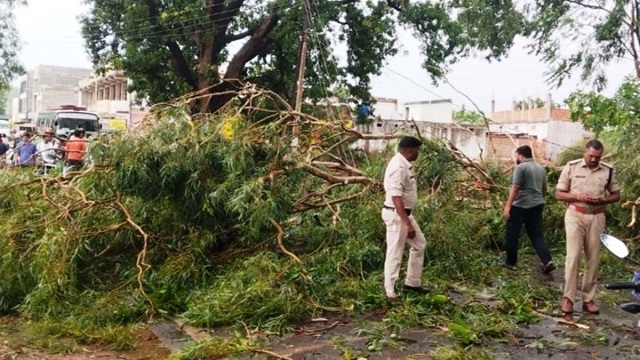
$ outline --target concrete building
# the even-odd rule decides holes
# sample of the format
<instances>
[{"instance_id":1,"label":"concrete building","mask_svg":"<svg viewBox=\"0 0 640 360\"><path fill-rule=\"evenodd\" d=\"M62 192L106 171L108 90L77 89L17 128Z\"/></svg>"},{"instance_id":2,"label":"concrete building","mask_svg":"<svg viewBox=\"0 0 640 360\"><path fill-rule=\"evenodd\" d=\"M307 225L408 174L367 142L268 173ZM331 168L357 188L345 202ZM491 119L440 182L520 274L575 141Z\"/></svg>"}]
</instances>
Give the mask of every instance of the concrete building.
<instances>
[{"instance_id":1,"label":"concrete building","mask_svg":"<svg viewBox=\"0 0 640 360\"><path fill-rule=\"evenodd\" d=\"M375 98L376 102L373 106L374 110L374 115L382 119L389 120L403 120L404 116L402 112L399 111L398 104L398 100L393 98Z\"/></svg>"},{"instance_id":2,"label":"concrete building","mask_svg":"<svg viewBox=\"0 0 640 360\"><path fill-rule=\"evenodd\" d=\"M14 107L12 117L16 123L32 122L36 117L39 112L62 105L75 104L77 97L75 88L80 80L91 74L91 69L54 66L44 65L40 65L27 73L20 78L19 94L17 98L17 107Z\"/></svg>"},{"instance_id":3,"label":"concrete building","mask_svg":"<svg viewBox=\"0 0 640 360\"><path fill-rule=\"evenodd\" d=\"M374 107L377 118L373 123L367 126L360 126L360 131L374 135L392 135L397 133L414 134L418 132L425 138L437 138L443 140L463 153L472 160L477 159L485 153L486 140L488 131L483 125L460 124L453 119L453 105L451 100L434 100L403 103L403 112L398 112L398 104L396 99L378 99ZM368 151L379 151L395 143L395 140L371 140L358 142L358 146Z\"/></svg>"},{"instance_id":4,"label":"concrete building","mask_svg":"<svg viewBox=\"0 0 640 360\"><path fill-rule=\"evenodd\" d=\"M104 130L123 130L128 127L135 125L134 122L139 121L140 115L145 113L146 104L138 105L135 93L129 92L128 87L130 81L123 71L117 70L112 70L101 76L96 76L88 77L78 82L77 104L86 107L88 111L97 113L100 117Z\"/></svg>"},{"instance_id":5,"label":"concrete building","mask_svg":"<svg viewBox=\"0 0 640 360\"><path fill-rule=\"evenodd\" d=\"M450 99L446 99L442 100L434 100L410 102L404 104L404 110L405 120L413 120L423 122L428 122L444 124L449 124L453 123L453 105Z\"/></svg>"},{"instance_id":6,"label":"concrete building","mask_svg":"<svg viewBox=\"0 0 640 360\"><path fill-rule=\"evenodd\" d=\"M512 109L495 112L492 104L492 112L490 128L494 142L495 152L494 157L499 159L510 158L515 147L526 144L536 146L544 156L544 159L553 161L567 147L573 146L578 142L593 136L591 132L585 130L581 122L572 122L570 116L570 110L565 108L556 108L550 94L544 106L536 108L532 99L527 106L516 109L515 102ZM531 144L532 139L541 144ZM522 138L522 144L519 143Z\"/></svg>"}]
</instances>

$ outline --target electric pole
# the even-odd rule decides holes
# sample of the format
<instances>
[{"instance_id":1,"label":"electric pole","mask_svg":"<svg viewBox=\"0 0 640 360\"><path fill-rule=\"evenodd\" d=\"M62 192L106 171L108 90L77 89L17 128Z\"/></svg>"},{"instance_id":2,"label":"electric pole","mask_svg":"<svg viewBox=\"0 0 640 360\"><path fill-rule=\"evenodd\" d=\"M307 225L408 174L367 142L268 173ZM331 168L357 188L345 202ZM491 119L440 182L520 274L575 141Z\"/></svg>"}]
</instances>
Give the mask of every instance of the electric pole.
<instances>
[{"instance_id":1,"label":"electric pole","mask_svg":"<svg viewBox=\"0 0 640 360\"><path fill-rule=\"evenodd\" d=\"M304 7L304 18L300 49L297 67L297 80L294 99L294 110L299 113L301 110L303 98L304 77L306 69L306 61L308 49L308 42L311 13L310 8L310 0L302 0ZM297 147L299 131L298 126L294 123L293 130L293 136L294 136L292 145Z\"/></svg>"}]
</instances>

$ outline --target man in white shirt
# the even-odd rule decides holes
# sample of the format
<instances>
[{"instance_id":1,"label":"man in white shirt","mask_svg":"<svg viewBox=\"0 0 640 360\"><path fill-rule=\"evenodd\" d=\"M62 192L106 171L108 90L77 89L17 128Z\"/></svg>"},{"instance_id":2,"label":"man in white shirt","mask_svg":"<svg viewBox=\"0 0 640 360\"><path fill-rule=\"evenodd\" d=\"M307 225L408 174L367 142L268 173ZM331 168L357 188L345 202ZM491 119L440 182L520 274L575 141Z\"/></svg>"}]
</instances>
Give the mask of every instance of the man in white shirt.
<instances>
[{"instance_id":1,"label":"man in white shirt","mask_svg":"<svg viewBox=\"0 0 640 360\"><path fill-rule=\"evenodd\" d=\"M37 144L37 150L38 156L37 161L39 166L50 166L54 165L58 161L58 157L56 152L59 148L59 142L54 138L54 134L53 130L49 129L45 131L42 137L42 141Z\"/></svg>"},{"instance_id":2,"label":"man in white shirt","mask_svg":"<svg viewBox=\"0 0 640 360\"><path fill-rule=\"evenodd\" d=\"M416 179L412 170L411 162L417 159L422 142L414 137L406 136L400 140L397 153L390 161L387 166L384 177L385 201L382 211L382 218L386 226L386 238L387 248L384 269L384 285L387 298L393 300L398 296L395 290L395 284L398 278L402 256L406 244L410 245L410 251L404 288L424 295L429 291L421 286L421 275L423 268L426 241L423 234L411 213L417 199L417 192Z\"/></svg>"}]
</instances>

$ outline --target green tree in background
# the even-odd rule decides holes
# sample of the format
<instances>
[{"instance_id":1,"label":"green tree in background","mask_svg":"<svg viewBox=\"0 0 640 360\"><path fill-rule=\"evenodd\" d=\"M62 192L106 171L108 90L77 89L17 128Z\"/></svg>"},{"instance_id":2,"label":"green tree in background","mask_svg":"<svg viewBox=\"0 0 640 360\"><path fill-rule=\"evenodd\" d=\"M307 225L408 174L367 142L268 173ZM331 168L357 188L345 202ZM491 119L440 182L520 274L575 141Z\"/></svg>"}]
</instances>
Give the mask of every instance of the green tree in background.
<instances>
[{"instance_id":1,"label":"green tree in background","mask_svg":"<svg viewBox=\"0 0 640 360\"><path fill-rule=\"evenodd\" d=\"M518 110L524 109L527 110L531 107L531 102L533 102L533 106L532 109L542 108L546 106L546 102L539 97L535 97L537 98L530 98L523 100L516 101L515 104L514 108Z\"/></svg>"},{"instance_id":2,"label":"green tree in background","mask_svg":"<svg viewBox=\"0 0 640 360\"><path fill-rule=\"evenodd\" d=\"M484 124L484 118L480 112L467 110L463 108L464 109L458 110L453 112L453 116L454 120L460 123L476 125L477 124Z\"/></svg>"},{"instance_id":3,"label":"green tree in background","mask_svg":"<svg viewBox=\"0 0 640 360\"><path fill-rule=\"evenodd\" d=\"M18 61L17 56L19 48L19 42L17 30L16 31L13 11L16 5L24 5L25 1L5 0L0 0L0 89L4 94L5 98L11 81L15 75L23 74L24 70ZM0 106L5 107L4 101L0 99L3 103Z\"/></svg>"},{"instance_id":4,"label":"green tree in background","mask_svg":"<svg viewBox=\"0 0 640 360\"><path fill-rule=\"evenodd\" d=\"M605 71L607 65L623 66L627 63L617 64L619 60L624 59L633 65L635 75L640 77L640 58L638 54L640 47L639 0L614 0L610 1L592 0L541 0L528 3L525 7L525 13L530 21L526 34L534 40L531 50L549 66L548 81L559 85L576 70L580 70L580 77L582 81L591 83L598 90L602 90L607 82Z\"/></svg>"},{"instance_id":5,"label":"green tree in background","mask_svg":"<svg viewBox=\"0 0 640 360\"><path fill-rule=\"evenodd\" d=\"M327 97L329 89L339 86L348 89L350 97L370 101L370 77L379 74L384 60L397 52L396 35L398 25L408 26L421 41L426 69L436 78L444 74L447 65L469 55L471 49L485 50L487 59L499 58L505 54L522 28L523 18L510 1L457 0L440 4L404 1L310 0L306 3L302 0L177 0L169 2L154 0L113 1L109 0L87 0L92 10L82 19L83 33L89 54L98 70L113 67L125 70L133 81L133 89L154 103L165 101L192 91L218 92L231 87L238 81L249 81L275 91L287 99L291 99L296 77L296 67L303 24L306 16L309 26L309 47L304 94L308 98L315 99ZM213 111L220 107L224 101L213 101L199 106L205 111ZM222 80L226 81L223 85L211 88Z\"/></svg>"},{"instance_id":6,"label":"green tree in background","mask_svg":"<svg viewBox=\"0 0 640 360\"><path fill-rule=\"evenodd\" d=\"M569 97L568 102L571 107L572 118L574 121L581 120L587 129L593 131L598 135L602 134L606 130L620 130L618 138L623 141L627 141L640 135L640 79L633 77L628 77L625 81L618 89L616 93L613 97L608 97L598 93L590 92L576 91Z\"/></svg>"},{"instance_id":7,"label":"green tree in background","mask_svg":"<svg viewBox=\"0 0 640 360\"><path fill-rule=\"evenodd\" d=\"M8 90L0 89L0 114L7 114L7 108L8 94Z\"/></svg>"}]
</instances>

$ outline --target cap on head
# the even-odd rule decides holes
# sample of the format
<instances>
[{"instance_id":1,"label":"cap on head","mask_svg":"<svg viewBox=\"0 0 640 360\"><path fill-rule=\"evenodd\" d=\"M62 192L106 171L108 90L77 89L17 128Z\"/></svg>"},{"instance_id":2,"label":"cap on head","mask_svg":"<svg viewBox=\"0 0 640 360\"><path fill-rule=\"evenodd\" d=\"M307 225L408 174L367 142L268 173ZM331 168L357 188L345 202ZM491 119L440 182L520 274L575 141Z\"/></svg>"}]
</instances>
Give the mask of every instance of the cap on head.
<instances>
[{"instance_id":1,"label":"cap on head","mask_svg":"<svg viewBox=\"0 0 640 360\"><path fill-rule=\"evenodd\" d=\"M410 136L406 136L402 138L401 139L399 143L398 148L402 149L413 148L419 148L422 144L422 142L418 139L414 137Z\"/></svg>"},{"instance_id":2,"label":"cap on head","mask_svg":"<svg viewBox=\"0 0 640 360\"><path fill-rule=\"evenodd\" d=\"M54 129L49 129L51 128L47 129L46 129L44 133L46 135L55 135L54 131L52 130Z\"/></svg>"}]
</instances>

